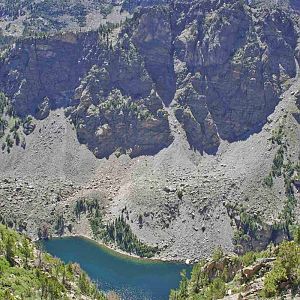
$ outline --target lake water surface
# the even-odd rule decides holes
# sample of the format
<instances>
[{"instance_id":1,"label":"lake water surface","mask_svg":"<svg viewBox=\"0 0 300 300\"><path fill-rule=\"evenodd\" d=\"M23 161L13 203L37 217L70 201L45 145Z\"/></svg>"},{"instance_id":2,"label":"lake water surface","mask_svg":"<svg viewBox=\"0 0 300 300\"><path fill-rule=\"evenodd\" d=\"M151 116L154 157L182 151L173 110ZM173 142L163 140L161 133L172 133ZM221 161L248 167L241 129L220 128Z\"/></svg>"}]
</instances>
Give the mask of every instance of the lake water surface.
<instances>
[{"instance_id":1,"label":"lake water surface","mask_svg":"<svg viewBox=\"0 0 300 300\"><path fill-rule=\"evenodd\" d=\"M99 245L90 240L78 237L73 237L69 238L55 239L42 242L46 251L66 262L78 262L84 271L85 270L92 280L98 283L100 289L107 291L114 290L125 300L167 300L171 288L177 288L180 280L180 273L184 268L189 272L191 268L184 264L151 261L131 258L117 253Z\"/></svg>"}]
</instances>

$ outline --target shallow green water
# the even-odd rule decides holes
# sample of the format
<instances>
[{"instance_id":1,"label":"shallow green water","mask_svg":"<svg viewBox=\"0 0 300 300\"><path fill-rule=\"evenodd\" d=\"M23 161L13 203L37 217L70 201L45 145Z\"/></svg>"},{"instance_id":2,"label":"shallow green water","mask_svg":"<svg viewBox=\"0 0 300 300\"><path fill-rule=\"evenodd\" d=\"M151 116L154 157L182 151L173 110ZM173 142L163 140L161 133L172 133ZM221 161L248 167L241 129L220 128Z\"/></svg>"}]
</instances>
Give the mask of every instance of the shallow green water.
<instances>
[{"instance_id":1,"label":"shallow green water","mask_svg":"<svg viewBox=\"0 0 300 300\"><path fill-rule=\"evenodd\" d=\"M170 289L178 287L180 279L180 272L184 269L190 270L190 267L183 264L160 262L156 262L134 259L116 253L104 247L101 247L92 241L83 238L75 237L70 238L56 239L43 242L45 250L66 262L78 262L84 271L85 270L93 280L97 282L100 288L105 291L114 290L125 300L167 300Z\"/></svg>"}]
</instances>

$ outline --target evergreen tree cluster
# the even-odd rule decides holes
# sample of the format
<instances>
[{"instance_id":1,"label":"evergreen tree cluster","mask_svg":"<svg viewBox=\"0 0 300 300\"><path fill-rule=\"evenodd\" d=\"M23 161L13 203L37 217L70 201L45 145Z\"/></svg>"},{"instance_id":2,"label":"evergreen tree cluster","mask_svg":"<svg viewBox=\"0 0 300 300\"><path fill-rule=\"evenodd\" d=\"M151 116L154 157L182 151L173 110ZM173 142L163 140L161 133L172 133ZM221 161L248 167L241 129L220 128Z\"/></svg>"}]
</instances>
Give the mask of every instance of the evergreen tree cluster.
<instances>
[{"instance_id":1,"label":"evergreen tree cluster","mask_svg":"<svg viewBox=\"0 0 300 300\"><path fill-rule=\"evenodd\" d=\"M123 250L127 252L135 254L141 257L146 257L148 258L153 257L158 250L156 247L152 247L142 243L132 231L130 227L126 222L125 217L124 219L123 215L118 218L112 223L107 225L103 234L103 238L105 241L114 243Z\"/></svg>"},{"instance_id":2,"label":"evergreen tree cluster","mask_svg":"<svg viewBox=\"0 0 300 300\"><path fill-rule=\"evenodd\" d=\"M220 250L217 251L209 261L202 260L194 266L189 279L184 271L182 277L178 290L172 290L170 294L170 300L209 300L220 299L228 295L234 294L239 298L238 294L242 295L244 291L249 291L249 287L254 282L262 281L263 285L253 296L258 299L271 298L283 296L288 293L293 297L300 295L300 227L297 227L294 232L294 241L285 241L276 247L270 246L267 250L259 252L250 251L241 256L228 256L220 255ZM254 271L249 277L245 277L243 271L246 267ZM264 265L263 261L269 262Z\"/></svg>"},{"instance_id":3,"label":"evergreen tree cluster","mask_svg":"<svg viewBox=\"0 0 300 300\"><path fill-rule=\"evenodd\" d=\"M77 218L80 219L81 214L88 214L90 215L94 213L92 212L99 212L99 210L100 208L98 199L79 199L78 201L77 199L75 206L74 211Z\"/></svg>"},{"instance_id":4,"label":"evergreen tree cluster","mask_svg":"<svg viewBox=\"0 0 300 300\"><path fill-rule=\"evenodd\" d=\"M46 300L73 299L74 295L78 299L83 299L103 300L107 299L105 295L97 289L96 285L94 285L85 273L75 264L65 264L39 249L26 237L3 225L0 225L0 299L6 300L25 299L44 299Z\"/></svg>"},{"instance_id":5,"label":"evergreen tree cluster","mask_svg":"<svg viewBox=\"0 0 300 300\"><path fill-rule=\"evenodd\" d=\"M18 147L21 143L21 145L24 149L25 145L25 138L23 134L20 129L21 129L22 122L19 118L15 116L14 110L9 98L2 92L0 92L0 139L3 140L1 148L2 150L6 149L9 154L15 143Z\"/></svg>"}]
</instances>

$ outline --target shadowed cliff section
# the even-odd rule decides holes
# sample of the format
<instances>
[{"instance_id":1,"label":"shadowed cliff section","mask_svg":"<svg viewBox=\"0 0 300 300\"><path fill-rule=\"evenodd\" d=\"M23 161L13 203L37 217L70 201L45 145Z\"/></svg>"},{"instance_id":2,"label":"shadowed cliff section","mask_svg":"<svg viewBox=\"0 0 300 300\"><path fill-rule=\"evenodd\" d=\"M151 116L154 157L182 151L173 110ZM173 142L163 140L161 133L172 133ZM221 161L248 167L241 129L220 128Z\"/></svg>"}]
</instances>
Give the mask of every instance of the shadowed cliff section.
<instances>
[{"instance_id":1,"label":"shadowed cliff section","mask_svg":"<svg viewBox=\"0 0 300 300\"><path fill-rule=\"evenodd\" d=\"M300 5L299 1L295 0L291 0L291 4L292 8L297 9L295 10L300 10Z\"/></svg>"},{"instance_id":2,"label":"shadowed cliff section","mask_svg":"<svg viewBox=\"0 0 300 300\"><path fill-rule=\"evenodd\" d=\"M185 130L191 147L201 152L215 154L222 138L230 142L247 139L251 134L260 131L279 101L279 95L284 91L284 84L288 79L296 77L295 51L297 44L297 36L293 22L288 11L272 7L255 11L240 1L197 1L193 2L175 1L168 6L141 8L135 15L131 28L133 28L132 39L145 62L145 66L156 86L158 93L166 105L175 104L175 114Z\"/></svg>"},{"instance_id":3,"label":"shadowed cliff section","mask_svg":"<svg viewBox=\"0 0 300 300\"><path fill-rule=\"evenodd\" d=\"M26 39L18 42L12 49L2 64L0 71L3 90L10 98L16 114L23 118L30 115L42 120L47 117L50 111L62 107L66 109L66 114L71 117L77 132L78 140L83 143L99 158L107 157L114 152L118 155L125 153L135 156L143 154L154 154L173 142L169 127L167 113L164 111L161 98L157 94L154 84L145 67L143 60L129 38L124 35L113 45L113 28L105 28L95 32L74 34L70 33L60 34L38 39Z\"/></svg>"},{"instance_id":4,"label":"shadowed cliff section","mask_svg":"<svg viewBox=\"0 0 300 300\"><path fill-rule=\"evenodd\" d=\"M143 9L138 16L138 23L132 37L134 43L145 60L145 64L146 68L156 85L158 93L162 99L165 105L169 105L173 99L176 91L176 77L174 69L173 50L173 42L172 38L173 34L170 19L171 18L170 11L165 7L154 7L156 8Z\"/></svg>"},{"instance_id":5,"label":"shadowed cliff section","mask_svg":"<svg viewBox=\"0 0 300 300\"><path fill-rule=\"evenodd\" d=\"M70 100L73 96L76 85L78 85L79 79L84 73L90 63L85 63L86 60L82 60L86 55L85 50L90 48L97 36L95 33L81 34L65 33L67 34L59 34L46 38L32 38L18 41L14 46L5 60L0 69L1 79L1 85L6 94L11 98L16 114L22 117L24 117L30 114L39 118L45 118L49 112L49 109L55 109L61 107L66 107L71 104ZM41 115L39 114L41 109L47 110Z\"/></svg>"},{"instance_id":6,"label":"shadowed cliff section","mask_svg":"<svg viewBox=\"0 0 300 300\"><path fill-rule=\"evenodd\" d=\"M178 60L177 84L182 90L190 89L192 84L196 93L200 96L195 106L195 100L190 103L191 97L184 98L179 95L178 115L190 138L190 143L201 149L216 143L217 137L216 133L209 136L208 142L204 142L207 138L209 132L217 132L220 138L231 142L236 140L245 139L254 132L259 131L266 122L267 118L273 111L279 100L279 96L283 90L283 83L288 79L296 76L295 52L297 36L292 21L284 11L276 10L262 10L255 13L246 6L237 1L232 4L226 4L209 13L190 14L191 19L185 18L175 41L175 56ZM198 141L195 137L195 127L199 126ZM210 123L205 119L209 112ZM204 105L205 109L194 109ZM208 112L203 116L204 111Z\"/></svg>"}]
</instances>

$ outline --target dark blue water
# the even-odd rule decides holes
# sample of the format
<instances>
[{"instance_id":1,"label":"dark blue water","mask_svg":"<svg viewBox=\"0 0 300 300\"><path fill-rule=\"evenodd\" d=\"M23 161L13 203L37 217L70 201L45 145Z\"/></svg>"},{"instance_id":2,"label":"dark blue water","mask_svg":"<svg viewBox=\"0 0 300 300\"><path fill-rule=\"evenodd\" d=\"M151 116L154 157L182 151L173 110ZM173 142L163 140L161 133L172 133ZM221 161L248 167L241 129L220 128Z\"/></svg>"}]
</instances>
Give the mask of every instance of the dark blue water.
<instances>
[{"instance_id":1,"label":"dark blue water","mask_svg":"<svg viewBox=\"0 0 300 300\"><path fill-rule=\"evenodd\" d=\"M123 299L130 300L167 300L171 288L177 288L180 280L180 272L184 269L190 270L190 267L183 264L160 262L154 262L147 260L134 259L119 254L104 247L99 246L92 241L83 238L75 237L70 238L56 239L43 242L44 247L46 251L66 262L75 262L79 263L82 269L86 271L92 280L98 283L100 289L106 291L115 290Z\"/></svg>"}]
</instances>

